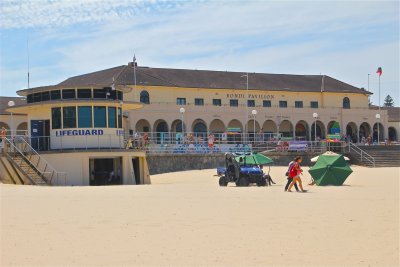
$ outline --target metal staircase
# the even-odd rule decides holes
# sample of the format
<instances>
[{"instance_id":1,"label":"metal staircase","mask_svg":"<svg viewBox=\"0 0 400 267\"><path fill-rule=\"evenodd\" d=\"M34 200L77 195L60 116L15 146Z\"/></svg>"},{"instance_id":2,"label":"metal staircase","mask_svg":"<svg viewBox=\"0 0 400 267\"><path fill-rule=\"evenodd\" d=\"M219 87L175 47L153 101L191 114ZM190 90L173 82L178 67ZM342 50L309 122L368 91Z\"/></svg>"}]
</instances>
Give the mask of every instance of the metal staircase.
<instances>
[{"instance_id":1,"label":"metal staircase","mask_svg":"<svg viewBox=\"0 0 400 267\"><path fill-rule=\"evenodd\" d=\"M5 143L5 154L8 160L22 175L24 179L24 184L43 185L49 185L58 184L61 179L65 184L66 178L66 173L62 172L58 172L40 155L36 152L24 138L19 136L20 137L15 137L11 140L7 138L4 139Z\"/></svg>"}]
</instances>

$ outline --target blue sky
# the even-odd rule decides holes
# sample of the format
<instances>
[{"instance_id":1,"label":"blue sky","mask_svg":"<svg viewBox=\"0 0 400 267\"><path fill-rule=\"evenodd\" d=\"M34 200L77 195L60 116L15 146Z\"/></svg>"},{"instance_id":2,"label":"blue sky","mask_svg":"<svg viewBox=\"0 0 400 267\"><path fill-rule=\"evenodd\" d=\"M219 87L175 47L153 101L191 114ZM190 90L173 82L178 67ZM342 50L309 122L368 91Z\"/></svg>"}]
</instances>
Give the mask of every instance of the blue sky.
<instances>
[{"instance_id":1,"label":"blue sky","mask_svg":"<svg viewBox=\"0 0 400 267\"><path fill-rule=\"evenodd\" d=\"M129 63L135 53L139 65L157 67L221 70L252 72L303 74L325 74L359 87L367 87L367 78L370 73L370 90L375 93L372 97L373 103L378 103L378 78L376 72L378 67L384 68L381 80L381 102L388 93L394 98L396 105L400 105L399 54L399 2L329 1L170 1L112 0L62 1L12 1L2 0L0 4L1 12L0 20L1 38L0 69L0 95L13 96L17 90L27 87L27 41L29 39L31 87L56 84L69 77Z\"/></svg>"}]
</instances>

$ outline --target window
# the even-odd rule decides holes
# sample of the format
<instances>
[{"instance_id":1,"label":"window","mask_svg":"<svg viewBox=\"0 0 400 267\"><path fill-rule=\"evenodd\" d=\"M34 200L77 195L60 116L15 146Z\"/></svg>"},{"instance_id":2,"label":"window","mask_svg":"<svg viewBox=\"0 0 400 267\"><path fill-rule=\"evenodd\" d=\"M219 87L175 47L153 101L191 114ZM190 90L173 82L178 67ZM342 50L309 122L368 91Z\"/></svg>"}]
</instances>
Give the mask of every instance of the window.
<instances>
[{"instance_id":1,"label":"window","mask_svg":"<svg viewBox=\"0 0 400 267\"><path fill-rule=\"evenodd\" d=\"M204 104L204 99L202 98L195 98L195 105L198 106L203 106Z\"/></svg>"},{"instance_id":2,"label":"window","mask_svg":"<svg viewBox=\"0 0 400 267\"><path fill-rule=\"evenodd\" d=\"M93 92L93 98L96 99L105 99L106 97L107 90L104 88L102 89L94 89Z\"/></svg>"},{"instance_id":3,"label":"window","mask_svg":"<svg viewBox=\"0 0 400 267\"><path fill-rule=\"evenodd\" d=\"M117 99L122 101L123 99L123 93L120 91L116 91L117 93Z\"/></svg>"},{"instance_id":4,"label":"window","mask_svg":"<svg viewBox=\"0 0 400 267\"><path fill-rule=\"evenodd\" d=\"M33 102L40 102L41 100L41 93L37 93L33 94Z\"/></svg>"},{"instance_id":5,"label":"window","mask_svg":"<svg viewBox=\"0 0 400 267\"><path fill-rule=\"evenodd\" d=\"M75 93L75 89L66 89L62 90L62 98L65 99L72 99L76 98Z\"/></svg>"},{"instance_id":6,"label":"window","mask_svg":"<svg viewBox=\"0 0 400 267\"><path fill-rule=\"evenodd\" d=\"M52 129L61 129L61 108L52 108Z\"/></svg>"},{"instance_id":7,"label":"window","mask_svg":"<svg viewBox=\"0 0 400 267\"><path fill-rule=\"evenodd\" d=\"M92 126L92 107L90 106L79 106L78 109L78 128L91 128Z\"/></svg>"},{"instance_id":8,"label":"window","mask_svg":"<svg viewBox=\"0 0 400 267\"><path fill-rule=\"evenodd\" d=\"M76 107L63 107L63 128L76 128Z\"/></svg>"},{"instance_id":9,"label":"window","mask_svg":"<svg viewBox=\"0 0 400 267\"><path fill-rule=\"evenodd\" d=\"M92 98L92 96L91 89L79 89L77 90L78 94L78 98L81 99L88 99Z\"/></svg>"},{"instance_id":10,"label":"window","mask_svg":"<svg viewBox=\"0 0 400 267\"><path fill-rule=\"evenodd\" d=\"M212 103L213 103L214 106L221 106L221 99L213 99Z\"/></svg>"},{"instance_id":11,"label":"window","mask_svg":"<svg viewBox=\"0 0 400 267\"><path fill-rule=\"evenodd\" d=\"M279 107L282 108L287 108L287 101L279 101Z\"/></svg>"},{"instance_id":12,"label":"window","mask_svg":"<svg viewBox=\"0 0 400 267\"><path fill-rule=\"evenodd\" d=\"M343 109L350 109L350 99L348 97L344 97L346 98L343 98Z\"/></svg>"},{"instance_id":13,"label":"window","mask_svg":"<svg viewBox=\"0 0 400 267\"><path fill-rule=\"evenodd\" d=\"M310 103L310 107L313 108L318 108L318 102L316 101L311 101Z\"/></svg>"},{"instance_id":14,"label":"window","mask_svg":"<svg viewBox=\"0 0 400 267\"><path fill-rule=\"evenodd\" d=\"M122 109L120 108L118 108L118 128L123 128L122 125Z\"/></svg>"},{"instance_id":15,"label":"window","mask_svg":"<svg viewBox=\"0 0 400 267\"><path fill-rule=\"evenodd\" d=\"M295 101L295 108L303 108L303 101Z\"/></svg>"},{"instance_id":16,"label":"window","mask_svg":"<svg viewBox=\"0 0 400 267\"><path fill-rule=\"evenodd\" d=\"M271 107L271 101L269 100L264 100L263 103L263 107Z\"/></svg>"},{"instance_id":17,"label":"window","mask_svg":"<svg viewBox=\"0 0 400 267\"><path fill-rule=\"evenodd\" d=\"M177 105L186 105L186 98L177 98L176 101Z\"/></svg>"},{"instance_id":18,"label":"window","mask_svg":"<svg viewBox=\"0 0 400 267\"><path fill-rule=\"evenodd\" d=\"M108 107L108 128L117 128L117 120L116 111L116 107Z\"/></svg>"},{"instance_id":19,"label":"window","mask_svg":"<svg viewBox=\"0 0 400 267\"><path fill-rule=\"evenodd\" d=\"M42 92L41 95L41 101L46 101L50 100L50 92L48 91L46 92Z\"/></svg>"},{"instance_id":20,"label":"window","mask_svg":"<svg viewBox=\"0 0 400 267\"><path fill-rule=\"evenodd\" d=\"M255 100L247 100L247 106L250 107L255 107Z\"/></svg>"},{"instance_id":21,"label":"window","mask_svg":"<svg viewBox=\"0 0 400 267\"><path fill-rule=\"evenodd\" d=\"M94 123L94 127L98 128L99 127L106 127L106 107L100 106L94 106Z\"/></svg>"},{"instance_id":22,"label":"window","mask_svg":"<svg viewBox=\"0 0 400 267\"><path fill-rule=\"evenodd\" d=\"M149 93L146 91L142 91L140 94L140 102L146 104L150 104L150 100Z\"/></svg>"},{"instance_id":23,"label":"window","mask_svg":"<svg viewBox=\"0 0 400 267\"><path fill-rule=\"evenodd\" d=\"M230 102L230 106L233 107L238 107L238 99L231 99Z\"/></svg>"},{"instance_id":24,"label":"window","mask_svg":"<svg viewBox=\"0 0 400 267\"><path fill-rule=\"evenodd\" d=\"M28 96L27 94L27 103L32 103L33 101L33 94L29 94Z\"/></svg>"},{"instance_id":25,"label":"window","mask_svg":"<svg viewBox=\"0 0 400 267\"><path fill-rule=\"evenodd\" d=\"M57 100L61 98L61 91L59 90L54 90L50 92L51 100Z\"/></svg>"}]
</instances>

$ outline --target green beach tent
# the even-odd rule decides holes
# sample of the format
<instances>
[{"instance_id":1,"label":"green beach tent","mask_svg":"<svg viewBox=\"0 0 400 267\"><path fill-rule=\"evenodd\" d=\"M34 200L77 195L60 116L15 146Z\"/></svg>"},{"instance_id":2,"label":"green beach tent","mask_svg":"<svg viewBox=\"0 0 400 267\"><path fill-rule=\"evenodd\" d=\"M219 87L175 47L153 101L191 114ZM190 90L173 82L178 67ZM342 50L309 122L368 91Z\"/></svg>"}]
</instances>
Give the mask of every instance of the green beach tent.
<instances>
[{"instance_id":1,"label":"green beach tent","mask_svg":"<svg viewBox=\"0 0 400 267\"><path fill-rule=\"evenodd\" d=\"M262 154L256 153L251 153L253 154L237 156L236 155L235 159L237 162L246 164L247 165L265 165L273 162L274 161L270 158Z\"/></svg>"},{"instance_id":2,"label":"green beach tent","mask_svg":"<svg viewBox=\"0 0 400 267\"><path fill-rule=\"evenodd\" d=\"M309 172L314 179L315 183L320 186L329 185L342 185L350 174L352 173L352 169L348 165L342 154L337 156L331 155L323 155L323 154L318 157L317 163L309 169Z\"/></svg>"}]
</instances>

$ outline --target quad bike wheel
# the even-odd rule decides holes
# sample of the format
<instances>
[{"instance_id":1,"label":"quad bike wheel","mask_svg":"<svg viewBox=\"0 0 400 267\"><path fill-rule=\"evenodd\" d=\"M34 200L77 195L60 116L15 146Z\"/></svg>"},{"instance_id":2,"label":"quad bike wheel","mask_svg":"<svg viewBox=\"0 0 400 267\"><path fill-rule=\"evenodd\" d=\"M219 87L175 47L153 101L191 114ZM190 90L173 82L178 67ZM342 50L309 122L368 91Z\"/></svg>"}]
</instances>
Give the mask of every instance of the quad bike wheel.
<instances>
[{"instance_id":1,"label":"quad bike wheel","mask_svg":"<svg viewBox=\"0 0 400 267\"><path fill-rule=\"evenodd\" d=\"M219 185L222 186L227 186L228 182L226 181L226 177L225 176L221 176L219 179Z\"/></svg>"},{"instance_id":2,"label":"quad bike wheel","mask_svg":"<svg viewBox=\"0 0 400 267\"><path fill-rule=\"evenodd\" d=\"M265 178L262 178L261 180L257 182L257 186L267 186L267 182Z\"/></svg>"}]
</instances>

